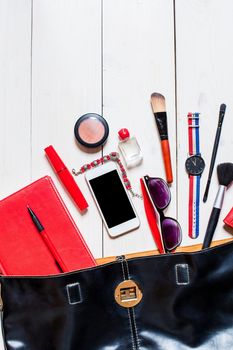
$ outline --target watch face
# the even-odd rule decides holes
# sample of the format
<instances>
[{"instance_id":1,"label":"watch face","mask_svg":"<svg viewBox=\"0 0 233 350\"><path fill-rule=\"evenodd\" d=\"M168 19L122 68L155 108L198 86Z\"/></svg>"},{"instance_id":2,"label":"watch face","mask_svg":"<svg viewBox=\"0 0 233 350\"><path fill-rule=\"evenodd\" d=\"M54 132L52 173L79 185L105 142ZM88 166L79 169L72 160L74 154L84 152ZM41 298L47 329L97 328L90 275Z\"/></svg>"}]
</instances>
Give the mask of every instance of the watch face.
<instances>
[{"instance_id":1,"label":"watch face","mask_svg":"<svg viewBox=\"0 0 233 350\"><path fill-rule=\"evenodd\" d=\"M205 163L202 157L197 155L195 155L190 157L186 160L185 165L186 169L189 175L198 175L202 174L203 171L205 167Z\"/></svg>"}]
</instances>

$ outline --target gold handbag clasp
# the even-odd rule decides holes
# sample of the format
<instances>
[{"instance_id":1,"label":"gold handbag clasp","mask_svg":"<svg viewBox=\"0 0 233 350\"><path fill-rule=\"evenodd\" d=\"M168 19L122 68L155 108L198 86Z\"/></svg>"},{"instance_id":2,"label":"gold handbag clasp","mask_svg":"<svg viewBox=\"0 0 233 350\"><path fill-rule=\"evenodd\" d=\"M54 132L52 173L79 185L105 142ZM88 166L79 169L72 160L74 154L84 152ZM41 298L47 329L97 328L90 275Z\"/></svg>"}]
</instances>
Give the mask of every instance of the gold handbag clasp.
<instances>
[{"instance_id":1,"label":"gold handbag clasp","mask_svg":"<svg viewBox=\"0 0 233 350\"><path fill-rule=\"evenodd\" d=\"M143 295L141 290L137 284L132 280L125 280L118 285L115 290L115 299L117 303L121 306L126 308L133 307L139 304L142 299Z\"/></svg>"}]
</instances>

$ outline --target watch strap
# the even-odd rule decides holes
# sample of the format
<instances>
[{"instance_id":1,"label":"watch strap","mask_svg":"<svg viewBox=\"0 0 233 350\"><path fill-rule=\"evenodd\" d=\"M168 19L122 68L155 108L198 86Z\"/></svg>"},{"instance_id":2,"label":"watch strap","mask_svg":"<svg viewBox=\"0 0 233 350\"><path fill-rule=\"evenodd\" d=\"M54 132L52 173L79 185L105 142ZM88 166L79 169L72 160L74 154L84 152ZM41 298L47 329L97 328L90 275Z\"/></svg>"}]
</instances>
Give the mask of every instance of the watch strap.
<instances>
[{"instance_id":1,"label":"watch strap","mask_svg":"<svg viewBox=\"0 0 233 350\"><path fill-rule=\"evenodd\" d=\"M200 175L195 176L191 175L189 177L189 196L188 231L189 237L194 239L198 237L199 233L199 221L200 199ZM189 155L191 156L196 155L200 155L200 149L199 126L199 117L200 113L188 113L188 128L189 150Z\"/></svg>"},{"instance_id":2,"label":"watch strap","mask_svg":"<svg viewBox=\"0 0 233 350\"><path fill-rule=\"evenodd\" d=\"M189 180L189 204L188 209L189 207L188 231L189 237L194 239L198 237L199 233L199 218L200 198L200 175L196 176L190 175Z\"/></svg>"},{"instance_id":3,"label":"watch strap","mask_svg":"<svg viewBox=\"0 0 233 350\"><path fill-rule=\"evenodd\" d=\"M200 113L188 113L188 128L189 148L189 154L190 156L200 154L200 148L199 129L199 117Z\"/></svg>"}]
</instances>

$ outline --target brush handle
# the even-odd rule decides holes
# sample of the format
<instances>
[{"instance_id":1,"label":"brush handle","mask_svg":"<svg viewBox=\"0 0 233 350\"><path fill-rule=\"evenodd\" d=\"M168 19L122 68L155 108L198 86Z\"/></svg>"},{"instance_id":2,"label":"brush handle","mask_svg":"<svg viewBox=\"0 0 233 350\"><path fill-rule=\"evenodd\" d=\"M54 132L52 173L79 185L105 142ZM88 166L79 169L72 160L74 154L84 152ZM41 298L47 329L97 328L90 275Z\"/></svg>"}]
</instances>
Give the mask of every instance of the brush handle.
<instances>
[{"instance_id":1,"label":"brush handle","mask_svg":"<svg viewBox=\"0 0 233 350\"><path fill-rule=\"evenodd\" d=\"M161 140L167 140L168 138L168 133L167 120L167 116L166 112L158 112L154 113L154 114L156 122L160 137Z\"/></svg>"},{"instance_id":2,"label":"brush handle","mask_svg":"<svg viewBox=\"0 0 233 350\"><path fill-rule=\"evenodd\" d=\"M173 181L172 165L171 162L170 150L169 141L167 140L162 140L161 142L162 152L164 163L166 175L166 179L168 183L172 183Z\"/></svg>"},{"instance_id":3,"label":"brush handle","mask_svg":"<svg viewBox=\"0 0 233 350\"><path fill-rule=\"evenodd\" d=\"M221 133L222 125L224 118L225 114L226 106L225 104L221 104L220 107L219 116L218 125L215 138L214 145L212 153L211 162L208 177L207 183L203 199L203 202L206 202L208 197L208 194L212 176L213 171L217 153L220 137Z\"/></svg>"},{"instance_id":4,"label":"brush handle","mask_svg":"<svg viewBox=\"0 0 233 350\"><path fill-rule=\"evenodd\" d=\"M218 222L221 210L221 209L213 207L206 231L203 244L202 249L208 248L210 245L212 241L213 236Z\"/></svg>"},{"instance_id":5,"label":"brush handle","mask_svg":"<svg viewBox=\"0 0 233 350\"><path fill-rule=\"evenodd\" d=\"M219 217L223 203L224 198L226 190L226 186L222 185L220 185L219 188L214 204L211 214L208 224L204 240L203 244L202 249L204 249L210 246L216 227L219 219Z\"/></svg>"},{"instance_id":6,"label":"brush handle","mask_svg":"<svg viewBox=\"0 0 233 350\"><path fill-rule=\"evenodd\" d=\"M210 175L209 175L206 186L205 192L203 198L203 200L204 204L207 200L210 186L212 174Z\"/></svg>"},{"instance_id":7,"label":"brush handle","mask_svg":"<svg viewBox=\"0 0 233 350\"><path fill-rule=\"evenodd\" d=\"M218 147L220 137L221 133L221 126L218 126L215 138L213 151L212 152L211 162L208 177L208 179L204 195L203 200L203 202L205 202L207 201L209 189L211 181L213 171L215 163Z\"/></svg>"}]
</instances>

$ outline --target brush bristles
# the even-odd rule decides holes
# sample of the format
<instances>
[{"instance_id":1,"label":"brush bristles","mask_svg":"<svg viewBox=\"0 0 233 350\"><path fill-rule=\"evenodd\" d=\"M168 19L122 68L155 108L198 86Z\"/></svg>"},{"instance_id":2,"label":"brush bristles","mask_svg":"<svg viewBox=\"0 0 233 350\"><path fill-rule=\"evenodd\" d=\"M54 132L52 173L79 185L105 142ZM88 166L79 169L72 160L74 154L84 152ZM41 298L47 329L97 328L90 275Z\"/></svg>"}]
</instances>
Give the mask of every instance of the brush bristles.
<instances>
[{"instance_id":1,"label":"brush bristles","mask_svg":"<svg viewBox=\"0 0 233 350\"><path fill-rule=\"evenodd\" d=\"M166 110L165 98L162 94L158 93L153 93L151 96L151 103L154 114L155 113L161 112L165 112Z\"/></svg>"},{"instance_id":2,"label":"brush bristles","mask_svg":"<svg viewBox=\"0 0 233 350\"><path fill-rule=\"evenodd\" d=\"M223 185L227 187L230 185L233 180L233 163L222 163L217 166L217 170L218 180L220 185Z\"/></svg>"}]
</instances>

